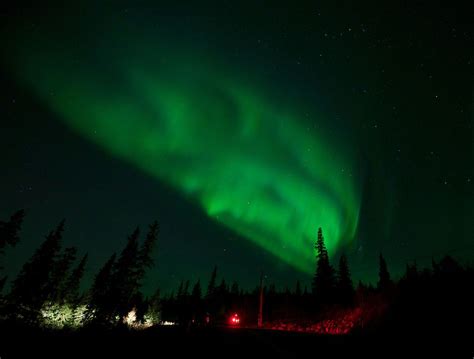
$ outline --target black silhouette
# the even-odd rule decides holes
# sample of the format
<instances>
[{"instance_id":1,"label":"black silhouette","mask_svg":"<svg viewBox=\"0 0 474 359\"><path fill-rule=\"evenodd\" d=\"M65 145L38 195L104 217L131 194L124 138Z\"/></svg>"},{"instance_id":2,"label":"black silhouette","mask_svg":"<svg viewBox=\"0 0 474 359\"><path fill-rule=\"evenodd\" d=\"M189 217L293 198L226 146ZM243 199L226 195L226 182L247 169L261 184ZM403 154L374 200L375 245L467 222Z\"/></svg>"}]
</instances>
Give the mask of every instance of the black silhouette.
<instances>
[{"instance_id":1,"label":"black silhouette","mask_svg":"<svg viewBox=\"0 0 474 359\"><path fill-rule=\"evenodd\" d=\"M213 268L205 295L202 291L200 278L192 286L189 279L182 279L175 293L163 296L158 288L149 298L140 291L147 269L154 265L153 252L159 234L157 221L151 224L145 239L141 245L138 227L129 237L118 258L114 253L95 276L91 287L86 293L80 292L87 261L85 254L76 265L77 249L72 247L63 250L61 245L65 224L63 220L47 237L26 263L12 283L10 293L0 299L0 323L14 322L30 328L43 328L55 321L63 320L57 328L75 328L79 330L113 330L157 327L161 323L171 323L187 330L199 330L232 326L256 328L261 288L243 290L235 280L229 288L225 278L218 278L217 265ZM393 337L401 331L412 337L419 336L419 329L432 336L441 335L446 338L453 334L453 328L460 328L460 323L473 318L473 295L474 271L470 266L463 266L449 255L438 261L433 260L431 268L419 269L416 263L407 264L405 273L399 281L392 279L385 258L379 254L379 277L376 287L361 283L354 289L347 257L341 254L336 272L330 262L321 227L315 245L317 255L312 294L297 280L292 292L288 287L279 291L273 282L262 288L263 301L262 328L283 331L338 335L352 333L364 339L366 335ZM25 212L19 211L7 222L1 222L3 247L16 244ZM67 319L53 319L63 310L74 317ZM0 290L5 286L6 276L0 280Z\"/></svg>"}]
</instances>

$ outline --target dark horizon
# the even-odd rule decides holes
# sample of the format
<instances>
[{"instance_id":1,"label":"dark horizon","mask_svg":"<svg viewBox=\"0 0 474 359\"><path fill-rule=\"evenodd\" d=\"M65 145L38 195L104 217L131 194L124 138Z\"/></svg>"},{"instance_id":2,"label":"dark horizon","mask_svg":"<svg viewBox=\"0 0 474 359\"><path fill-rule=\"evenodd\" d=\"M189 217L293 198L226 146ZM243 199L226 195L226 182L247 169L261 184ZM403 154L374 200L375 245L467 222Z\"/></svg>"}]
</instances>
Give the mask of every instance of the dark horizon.
<instances>
[{"instance_id":1,"label":"dark horizon","mask_svg":"<svg viewBox=\"0 0 474 359\"><path fill-rule=\"evenodd\" d=\"M237 280L249 289L257 285L261 269L279 288L292 287L297 279L309 286L316 263L313 246L319 226L325 231L330 258L336 262L342 253L347 254L354 281L376 282L378 253L384 254L393 277L401 277L408 262L425 266L449 253L465 265L474 260L474 187L473 30L468 9L456 4L446 8L440 1L403 4L301 2L298 6L254 4L202 4L198 8L121 1L102 5L83 3L59 7L44 3L27 6L12 4L1 12L0 36L5 47L0 63L1 152L2 160L0 219L5 220L18 208L28 209L19 244L4 255L5 273L12 279L51 229L66 217L65 243L90 254L85 283L90 284L93 276L113 251L119 251L137 224L144 230L155 218L162 226L155 261L143 288L150 293L158 283L165 292L176 288L181 280L207 280L215 264L227 280Z\"/></svg>"},{"instance_id":2,"label":"dark horizon","mask_svg":"<svg viewBox=\"0 0 474 359\"><path fill-rule=\"evenodd\" d=\"M298 282L301 286L301 290L307 289L308 293L311 292L311 283L313 279L314 273L305 281L298 277L293 278L289 283L277 283L271 280L272 274L265 272L263 268L254 275L254 283L251 283L242 285L240 278L228 278L225 274L225 265L223 269L216 264L210 264L208 274L202 277L191 276L179 278L169 287L163 287L161 282L156 280L151 273L147 273L144 283L143 293L148 296L158 289L164 297L177 293L178 286L189 280L192 286L199 280L203 285L207 283L211 277L213 268L218 268L218 282L224 279L229 287L234 283L238 283L240 289L249 293L259 287L260 276L263 272L264 278L263 284L266 289L273 287L279 292L283 293L286 291L294 292ZM143 242L146 234L147 225L141 228L136 225L130 232L123 236L124 240L115 251L111 250L105 257L104 261L98 265L98 268L91 267L89 263L86 266L84 278L81 282L81 290L87 292L91 286L94 275L96 275L98 270L103 266L112 253L119 253L127 241L127 238L137 227L140 231L140 242ZM449 252L413 259L404 263L403 270L397 273L391 272L392 264L388 262L388 266L393 280L398 281L406 274L406 268L412 265L416 265L421 270L425 269L430 269L433 264L448 256L456 258L458 257ZM379 256L384 253L379 252L373 261L372 280L363 279L358 277L357 274L361 270L352 267L351 263L349 263L351 277L355 286L361 283L366 286L376 287L378 276ZM17 246L21 246L23 236L22 229L19 233L20 242L11 247L6 247L2 265L6 263L12 258ZM18 273L8 273L4 267L4 272L7 278L3 291L8 293L12 281ZM66 248L70 246L67 240L67 232L68 222L65 218L65 230L62 247ZM158 235L157 245L153 252L154 261L156 261L157 255L160 251L160 245L161 235ZM314 247L315 240L312 247L308 249L314 256L314 267L316 270L317 254ZM341 257L333 257L330 253L329 258L332 265L336 266ZM78 247L78 257L86 255L90 258L91 254ZM34 248L32 252L25 258L24 262L17 262L20 269L37 248ZM472 266L472 261L464 262L460 262L461 265ZM152 271L156 267L162 269L158 262L148 270ZM42 240L55 228L51 227L49 231L42 236ZM28 211L25 211L27 221ZM8 222L6 218L2 222Z\"/></svg>"},{"instance_id":3,"label":"dark horizon","mask_svg":"<svg viewBox=\"0 0 474 359\"><path fill-rule=\"evenodd\" d=\"M173 4L156 0L77 1L60 4L49 0L31 3L14 0L0 8L0 249L0 359L20 357L142 357L152 355L197 358L274 358L398 356L442 357L473 357L471 324L474 320L474 16L471 4L454 1L428 0L391 2L342 0L262 1L205 1Z\"/></svg>"}]
</instances>

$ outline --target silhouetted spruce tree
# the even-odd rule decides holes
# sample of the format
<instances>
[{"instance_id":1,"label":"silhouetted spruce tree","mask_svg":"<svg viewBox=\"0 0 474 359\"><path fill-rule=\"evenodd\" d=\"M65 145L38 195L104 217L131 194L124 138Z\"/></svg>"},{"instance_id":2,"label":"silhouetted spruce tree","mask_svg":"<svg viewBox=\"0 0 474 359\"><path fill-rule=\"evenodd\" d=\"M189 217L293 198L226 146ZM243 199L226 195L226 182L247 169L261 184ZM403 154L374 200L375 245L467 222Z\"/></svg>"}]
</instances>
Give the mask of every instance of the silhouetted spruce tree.
<instances>
[{"instance_id":1,"label":"silhouetted spruce tree","mask_svg":"<svg viewBox=\"0 0 474 359\"><path fill-rule=\"evenodd\" d=\"M142 323L143 323L145 319L144 317L148 309L148 302L144 297L143 293L141 291L137 291L133 298L131 298L131 302L133 306L129 309L131 310L135 309L136 321Z\"/></svg>"},{"instance_id":2,"label":"silhouetted spruce tree","mask_svg":"<svg viewBox=\"0 0 474 359\"><path fill-rule=\"evenodd\" d=\"M7 246L14 247L18 243L19 239L19 234L24 218L25 214L25 210L19 210L13 214L10 218L8 222L0 221L0 255L3 255ZM0 277L0 297L2 293L6 283L8 276ZM0 263L0 270L4 269L0 261Z\"/></svg>"},{"instance_id":3,"label":"silhouetted spruce tree","mask_svg":"<svg viewBox=\"0 0 474 359\"><path fill-rule=\"evenodd\" d=\"M178 321L181 325L186 325L191 319L192 315L190 305L189 288L190 280L183 281L183 279L180 283L176 300L176 309Z\"/></svg>"},{"instance_id":4,"label":"silhouetted spruce tree","mask_svg":"<svg viewBox=\"0 0 474 359\"><path fill-rule=\"evenodd\" d=\"M220 300L222 300L227 297L227 296L229 293L229 288L225 279L223 277L217 289L216 290L220 298Z\"/></svg>"},{"instance_id":5,"label":"silhouetted spruce tree","mask_svg":"<svg viewBox=\"0 0 474 359\"><path fill-rule=\"evenodd\" d=\"M116 258L116 254L114 253L99 271L95 277L89 293L89 301L86 313L86 320L98 324L109 324L112 314L113 302L114 298L112 296L112 288L113 270Z\"/></svg>"},{"instance_id":6,"label":"silhouetted spruce tree","mask_svg":"<svg viewBox=\"0 0 474 359\"><path fill-rule=\"evenodd\" d=\"M140 285L141 264L139 258L139 228L137 227L133 233L128 238L127 244L126 244L114 266L112 281L112 291L115 304L115 309L113 315L117 315L121 318L125 316L133 307L132 299L135 298L138 293Z\"/></svg>"},{"instance_id":7,"label":"silhouetted spruce tree","mask_svg":"<svg viewBox=\"0 0 474 359\"><path fill-rule=\"evenodd\" d=\"M216 294L215 299L216 303L215 306L216 314L222 318L222 317L227 309L229 296L228 295L228 287L226 282L224 278L221 281L221 282L217 288L216 289Z\"/></svg>"},{"instance_id":8,"label":"silhouetted spruce tree","mask_svg":"<svg viewBox=\"0 0 474 359\"><path fill-rule=\"evenodd\" d=\"M69 274L70 269L72 265L76 258L77 253L77 249L73 247L65 249L56 262L52 271L51 278L48 284L48 288L47 290L50 294L49 301L57 303L63 301L63 296L66 290L66 284L65 282Z\"/></svg>"},{"instance_id":9,"label":"silhouetted spruce tree","mask_svg":"<svg viewBox=\"0 0 474 359\"><path fill-rule=\"evenodd\" d=\"M62 220L55 230L50 232L44 241L29 260L24 264L19 274L13 282L11 291L8 300L30 313L26 314L29 320L36 320L40 309L48 298L52 296L51 287L51 283L57 260L61 247L60 243L64 229L64 220Z\"/></svg>"},{"instance_id":10,"label":"silhouetted spruce tree","mask_svg":"<svg viewBox=\"0 0 474 359\"><path fill-rule=\"evenodd\" d=\"M377 284L377 288L382 291L384 291L390 288L391 288L392 284L393 284L387 266L386 262L382 254L380 254L379 257L379 279Z\"/></svg>"},{"instance_id":11,"label":"silhouetted spruce tree","mask_svg":"<svg viewBox=\"0 0 474 359\"><path fill-rule=\"evenodd\" d=\"M202 295L201 287L200 282L200 281L198 278L198 280L195 284L192 291L192 296L194 300L200 300Z\"/></svg>"},{"instance_id":12,"label":"silhouetted spruce tree","mask_svg":"<svg viewBox=\"0 0 474 359\"><path fill-rule=\"evenodd\" d=\"M73 270L66 280L62 295L62 300L67 303L72 304L70 305L77 306L81 302L82 298L80 291L80 285L84 272L88 256L86 253L78 264Z\"/></svg>"},{"instance_id":13,"label":"silhouetted spruce tree","mask_svg":"<svg viewBox=\"0 0 474 359\"><path fill-rule=\"evenodd\" d=\"M216 289L217 270L217 266L215 266L211 275L207 290L206 297L208 299L214 296Z\"/></svg>"},{"instance_id":14,"label":"silhouetted spruce tree","mask_svg":"<svg viewBox=\"0 0 474 359\"><path fill-rule=\"evenodd\" d=\"M448 278L451 276L456 277L454 276L459 276L463 272L463 268L462 267L454 258L449 255L445 255L439 262L436 267L437 267L435 273L438 276L443 276L444 278Z\"/></svg>"},{"instance_id":15,"label":"silhouetted spruce tree","mask_svg":"<svg viewBox=\"0 0 474 359\"><path fill-rule=\"evenodd\" d=\"M189 290L190 280L186 280L183 290L183 296L186 297L189 295Z\"/></svg>"},{"instance_id":16,"label":"silhouetted spruce tree","mask_svg":"<svg viewBox=\"0 0 474 359\"><path fill-rule=\"evenodd\" d=\"M192 310L191 317L193 323L199 322L201 319L203 314L202 311L202 304L201 300L202 294L201 286L199 278L198 280L193 287L191 294L191 312Z\"/></svg>"},{"instance_id":17,"label":"silhouetted spruce tree","mask_svg":"<svg viewBox=\"0 0 474 359\"><path fill-rule=\"evenodd\" d=\"M337 286L338 295L340 303L344 305L349 305L353 303L354 297L354 289L350 273L347 257L344 254L340 256L338 271Z\"/></svg>"},{"instance_id":18,"label":"silhouetted spruce tree","mask_svg":"<svg viewBox=\"0 0 474 359\"><path fill-rule=\"evenodd\" d=\"M298 279L296 283L295 294L296 296L300 297L302 294L300 282Z\"/></svg>"},{"instance_id":19,"label":"silhouetted spruce tree","mask_svg":"<svg viewBox=\"0 0 474 359\"><path fill-rule=\"evenodd\" d=\"M271 295L275 295L276 293L276 288L275 283L271 283L269 286L268 293L269 297Z\"/></svg>"},{"instance_id":20,"label":"silhouetted spruce tree","mask_svg":"<svg viewBox=\"0 0 474 359\"><path fill-rule=\"evenodd\" d=\"M158 287L150 298L148 302L148 314L150 318L153 323L157 323L161 318L161 310L162 306L161 302L161 292L159 288Z\"/></svg>"},{"instance_id":21,"label":"silhouetted spruce tree","mask_svg":"<svg viewBox=\"0 0 474 359\"><path fill-rule=\"evenodd\" d=\"M218 309L218 301L216 284L217 276L217 266L215 266L213 270L209 281L205 298L205 304L206 310L210 315L211 320L215 320L215 314L217 313Z\"/></svg>"},{"instance_id":22,"label":"silhouetted spruce tree","mask_svg":"<svg viewBox=\"0 0 474 359\"><path fill-rule=\"evenodd\" d=\"M333 298L335 283L335 276L333 267L330 265L328 253L324 243L324 239L321 227L318 230L317 240L315 246L317 254L317 263L316 272L313 281L313 293L321 304L329 304Z\"/></svg>"},{"instance_id":23,"label":"silhouetted spruce tree","mask_svg":"<svg viewBox=\"0 0 474 359\"><path fill-rule=\"evenodd\" d=\"M416 260L414 263L410 265L408 262L406 265L406 271L404 279L410 282L416 282L418 278L418 272Z\"/></svg>"},{"instance_id":24,"label":"silhouetted spruce tree","mask_svg":"<svg viewBox=\"0 0 474 359\"><path fill-rule=\"evenodd\" d=\"M145 240L139 251L138 256L138 282L140 285L145 275L147 269L151 268L154 264L153 257L153 251L156 245L159 229L157 221L154 221L150 226Z\"/></svg>"},{"instance_id":25,"label":"silhouetted spruce tree","mask_svg":"<svg viewBox=\"0 0 474 359\"><path fill-rule=\"evenodd\" d=\"M225 279L223 278L217 290L220 296L225 296L228 292L228 288Z\"/></svg>"},{"instance_id":26,"label":"silhouetted spruce tree","mask_svg":"<svg viewBox=\"0 0 474 359\"><path fill-rule=\"evenodd\" d=\"M116 264L114 276L114 291L118 296L119 300L116 311L119 316L122 317L135 307L136 311L137 321L143 321L147 308L148 304L140 290L147 269L151 268L154 264L153 257L153 250L157 241L158 231L158 222L154 221L150 226L144 242L140 248L138 241L139 235L139 228L132 234L125 248Z\"/></svg>"},{"instance_id":27,"label":"silhouetted spruce tree","mask_svg":"<svg viewBox=\"0 0 474 359\"><path fill-rule=\"evenodd\" d=\"M19 234L24 218L25 214L25 210L19 210L13 214L10 218L8 222L0 221L0 255L3 255L5 249L7 245L13 247L18 243L19 239ZM0 269L3 269L1 265L0 264Z\"/></svg>"},{"instance_id":28,"label":"silhouetted spruce tree","mask_svg":"<svg viewBox=\"0 0 474 359\"><path fill-rule=\"evenodd\" d=\"M183 297L184 281L185 280L181 280L180 284L177 291L177 298L181 298Z\"/></svg>"},{"instance_id":29,"label":"silhouetted spruce tree","mask_svg":"<svg viewBox=\"0 0 474 359\"><path fill-rule=\"evenodd\" d=\"M239 295L239 286L237 282L238 281L234 281L232 284L230 291L231 294L237 296Z\"/></svg>"}]
</instances>

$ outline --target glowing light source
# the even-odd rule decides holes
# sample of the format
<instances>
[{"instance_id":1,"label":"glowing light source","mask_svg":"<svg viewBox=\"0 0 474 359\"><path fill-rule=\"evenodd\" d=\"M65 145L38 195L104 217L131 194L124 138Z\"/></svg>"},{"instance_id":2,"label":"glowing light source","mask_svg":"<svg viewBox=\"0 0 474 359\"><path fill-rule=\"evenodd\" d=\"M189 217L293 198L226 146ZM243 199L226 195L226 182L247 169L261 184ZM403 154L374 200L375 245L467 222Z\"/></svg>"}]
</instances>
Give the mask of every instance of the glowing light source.
<instances>
[{"instance_id":1,"label":"glowing light source","mask_svg":"<svg viewBox=\"0 0 474 359\"><path fill-rule=\"evenodd\" d=\"M192 44L157 44L157 36L145 37L126 29L119 39L100 22L104 31L92 34L101 47L75 49L73 34L59 38L39 32L25 34L23 45L8 51L16 58L13 72L67 125L111 154L124 160L170 186L195 203L212 219L233 230L299 270L309 273L314 272L314 256L311 252L317 228L321 226L324 230L327 248L331 251L354 238L359 216L359 190L357 180L351 168L352 155L336 137L323 133L324 124L329 122L314 108L283 96L271 86L263 84L256 76L249 80L239 67L221 59L219 53L199 54ZM116 42L134 44L133 57L128 47L124 54ZM313 118L315 126L308 127L307 116ZM109 59L104 62L90 60L98 57Z\"/></svg>"},{"instance_id":2,"label":"glowing light source","mask_svg":"<svg viewBox=\"0 0 474 359\"><path fill-rule=\"evenodd\" d=\"M124 317L123 322L129 326L133 326L136 322L136 309L134 308L127 314L128 315Z\"/></svg>"},{"instance_id":3,"label":"glowing light source","mask_svg":"<svg viewBox=\"0 0 474 359\"><path fill-rule=\"evenodd\" d=\"M236 326L234 325L239 325L240 323L240 319L237 313L234 313L230 318L229 320L230 324Z\"/></svg>"},{"instance_id":4,"label":"glowing light source","mask_svg":"<svg viewBox=\"0 0 474 359\"><path fill-rule=\"evenodd\" d=\"M41 309L41 313L42 319L41 325L48 328L52 328L59 329L66 328L77 329L83 325L87 308L86 305L81 305L76 307L65 304L61 305L53 303L48 303Z\"/></svg>"},{"instance_id":5,"label":"glowing light source","mask_svg":"<svg viewBox=\"0 0 474 359\"><path fill-rule=\"evenodd\" d=\"M163 321L161 324L161 325L166 326L172 326L176 325L176 323L171 321Z\"/></svg>"}]
</instances>

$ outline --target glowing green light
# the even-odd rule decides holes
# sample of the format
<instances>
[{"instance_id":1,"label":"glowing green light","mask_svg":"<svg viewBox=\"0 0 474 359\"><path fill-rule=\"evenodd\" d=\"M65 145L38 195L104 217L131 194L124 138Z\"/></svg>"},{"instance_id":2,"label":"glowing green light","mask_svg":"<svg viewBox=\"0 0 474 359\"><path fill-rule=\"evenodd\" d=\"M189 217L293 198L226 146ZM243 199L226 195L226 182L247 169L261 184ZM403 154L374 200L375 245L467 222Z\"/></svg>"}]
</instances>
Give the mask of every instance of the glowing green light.
<instances>
[{"instance_id":1,"label":"glowing green light","mask_svg":"<svg viewBox=\"0 0 474 359\"><path fill-rule=\"evenodd\" d=\"M98 49L76 50L70 45L49 45L36 38L37 51L33 44L18 51L17 74L70 127L106 150L170 185L201 206L208 216L237 232L296 268L309 273L314 272L314 256L311 251L318 226L323 227L328 250L333 251L342 243L353 239L358 221L359 197L356 180L349 176L351 159L344 156L336 140L331 140L305 123L304 114L311 110L300 108L301 104L283 102L270 87L244 79L244 71L232 65L222 65L210 55L179 51L146 40L129 37L127 43L134 43L133 56L128 56L107 43L107 37L103 34L109 63L86 62ZM316 123L325 121L314 109L310 114Z\"/></svg>"}]
</instances>

